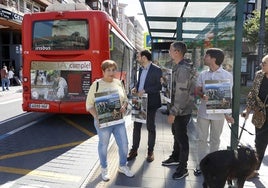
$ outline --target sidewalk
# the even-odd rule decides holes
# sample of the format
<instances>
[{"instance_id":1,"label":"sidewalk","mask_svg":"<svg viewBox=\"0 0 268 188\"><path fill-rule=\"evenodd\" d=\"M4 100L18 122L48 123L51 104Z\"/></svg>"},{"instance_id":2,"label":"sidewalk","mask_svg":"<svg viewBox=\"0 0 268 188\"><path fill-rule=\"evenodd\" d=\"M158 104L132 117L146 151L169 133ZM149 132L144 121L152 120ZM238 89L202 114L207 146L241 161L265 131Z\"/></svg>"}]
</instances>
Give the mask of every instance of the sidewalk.
<instances>
[{"instance_id":1,"label":"sidewalk","mask_svg":"<svg viewBox=\"0 0 268 188\"><path fill-rule=\"evenodd\" d=\"M202 188L203 177L201 176L197 177L192 174L195 167L196 160L195 157L196 149L195 130L194 126L196 126L196 118L190 123L188 131L190 143L190 152L188 164L189 176L181 180L173 180L172 175L175 171L176 167L165 167L160 164L163 160L168 158L172 151L173 137L171 133L171 126L166 123L167 116L162 114L159 109L156 116L157 132L157 137L155 149L155 160L149 164L146 160L147 150L147 131L144 125L142 129L141 143L136 160L130 161L128 165L135 174L134 178L129 178L117 172L118 164L118 160L117 147L115 143L112 144L108 154L108 161L109 165L108 168L112 179L108 182L102 181L100 173L100 166L96 166L82 187L91 188L95 187L124 188L122 187L163 188L183 187L188 188ZM259 170L260 176L245 183L245 188L251 188L256 187L261 188L268 187L268 152L267 150L260 171ZM221 139L220 149L226 149L230 144L231 137L230 136L231 132L226 122ZM254 136L249 135L248 133L244 131L241 140L242 144L249 144L254 147ZM127 122L127 127L129 142L129 148L131 148L132 142L132 124L129 118ZM252 133L254 133L254 128L249 119L245 128ZM240 119L240 124L243 124L243 119Z\"/></svg>"},{"instance_id":2,"label":"sidewalk","mask_svg":"<svg viewBox=\"0 0 268 188\"><path fill-rule=\"evenodd\" d=\"M7 96L11 94L18 93L22 93L22 86L11 86L10 85L9 90L2 91L2 87L1 85L0 94L0 100L1 98L2 97Z\"/></svg>"}]
</instances>

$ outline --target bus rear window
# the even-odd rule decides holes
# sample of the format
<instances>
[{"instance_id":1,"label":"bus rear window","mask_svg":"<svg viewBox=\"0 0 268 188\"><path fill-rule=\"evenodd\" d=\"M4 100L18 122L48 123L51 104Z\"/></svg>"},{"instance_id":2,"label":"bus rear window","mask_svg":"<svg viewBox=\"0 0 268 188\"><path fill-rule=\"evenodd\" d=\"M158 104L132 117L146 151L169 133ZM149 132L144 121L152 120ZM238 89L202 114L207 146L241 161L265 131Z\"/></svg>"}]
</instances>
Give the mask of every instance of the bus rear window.
<instances>
[{"instance_id":1,"label":"bus rear window","mask_svg":"<svg viewBox=\"0 0 268 188\"><path fill-rule=\"evenodd\" d=\"M54 50L85 50L89 48L89 43L88 22L85 20L48 20L44 21L40 21L34 22L33 29L33 39L32 50L43 50L47 51Z\"/></svg>"}]
</instances>

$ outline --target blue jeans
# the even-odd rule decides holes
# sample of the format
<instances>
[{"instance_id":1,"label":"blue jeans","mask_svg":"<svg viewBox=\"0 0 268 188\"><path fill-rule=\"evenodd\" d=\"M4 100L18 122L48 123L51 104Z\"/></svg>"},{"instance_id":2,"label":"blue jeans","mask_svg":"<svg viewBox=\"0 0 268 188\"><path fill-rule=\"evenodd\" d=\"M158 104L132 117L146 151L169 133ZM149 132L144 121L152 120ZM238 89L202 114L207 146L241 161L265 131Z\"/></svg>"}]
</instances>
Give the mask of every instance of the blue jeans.
<instances>
[{"instance_id":1,"label":"blue jeans","mask_svg":"<svg viewBox=\"0 0 268 188\"><path fill-rule=\"evenodd\" d=\"M95 118L94 121L94 125L97 131L97 132L99 139L98 148L98 152L100 160L100 164L102 168L107 168L107 150L109 143L111 135L112 133L114 137L119 150L119 162L120 166L124 166L127 164L128 144L128 140L126 130L125 123L123 123L103 128L99 128L98 124L97 124Z\"/></svg>"},{"instance_id":2,"label":"blue jeans","mask_svg":"<svg viewBox=\"0 0 268 188\"><path fill-rule=\"evenodd\" d=\"M5 88L5 86L7 90L9 86L9 79L7 78L2 78L1 82L2 80L2 89L4 92Z\"/></svg>"}]
</instances>

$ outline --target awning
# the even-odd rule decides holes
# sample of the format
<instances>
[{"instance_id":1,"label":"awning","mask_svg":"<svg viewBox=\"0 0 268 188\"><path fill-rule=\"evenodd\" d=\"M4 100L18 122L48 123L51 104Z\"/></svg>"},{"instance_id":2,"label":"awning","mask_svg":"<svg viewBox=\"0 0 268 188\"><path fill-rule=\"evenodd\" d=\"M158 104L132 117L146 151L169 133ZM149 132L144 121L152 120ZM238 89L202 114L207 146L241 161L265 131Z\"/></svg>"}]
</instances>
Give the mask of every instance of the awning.
<instances>
[{"instance_id":1,"label":"awning","mask_svg":"<svg viewBox=\"0 0 268 188\"><path fill-rule=\"evenodd\" d=\"M235 9L236 1L232 0L214 1L209 0L205 1L197 0L169 0L165 1L157 0L140 0L141 5L149 33L152 39L158 39L171 40L178 39L186 41L209 37L211 37L207 35L213 34L216 28L219 32L218 23L222 23L229 24L234 27L234 25L229 22L234 21L235 17Z\"/></svg>"}]
</instances>

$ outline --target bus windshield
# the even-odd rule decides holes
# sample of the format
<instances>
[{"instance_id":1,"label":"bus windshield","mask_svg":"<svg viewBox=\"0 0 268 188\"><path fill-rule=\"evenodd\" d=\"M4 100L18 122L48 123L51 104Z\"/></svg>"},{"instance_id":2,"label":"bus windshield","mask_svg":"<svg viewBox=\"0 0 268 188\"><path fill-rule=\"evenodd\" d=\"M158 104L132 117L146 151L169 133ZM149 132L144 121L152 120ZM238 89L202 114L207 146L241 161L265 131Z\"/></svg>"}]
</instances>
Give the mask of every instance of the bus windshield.
<instances>
[{"instance_id":1,"label":"bus windshield","mask_svg":"<svg viewBox=\"0 0 268 188\"><path fill-rule=\"evenodd\" d=\"M32 50L44 50L48 51L53 50L85 50L89 48L89 41L88 24L87 20L47 20L43 21L38 21L34 22L33 27L33 39Z\"/></svg>"}]
</instances>

